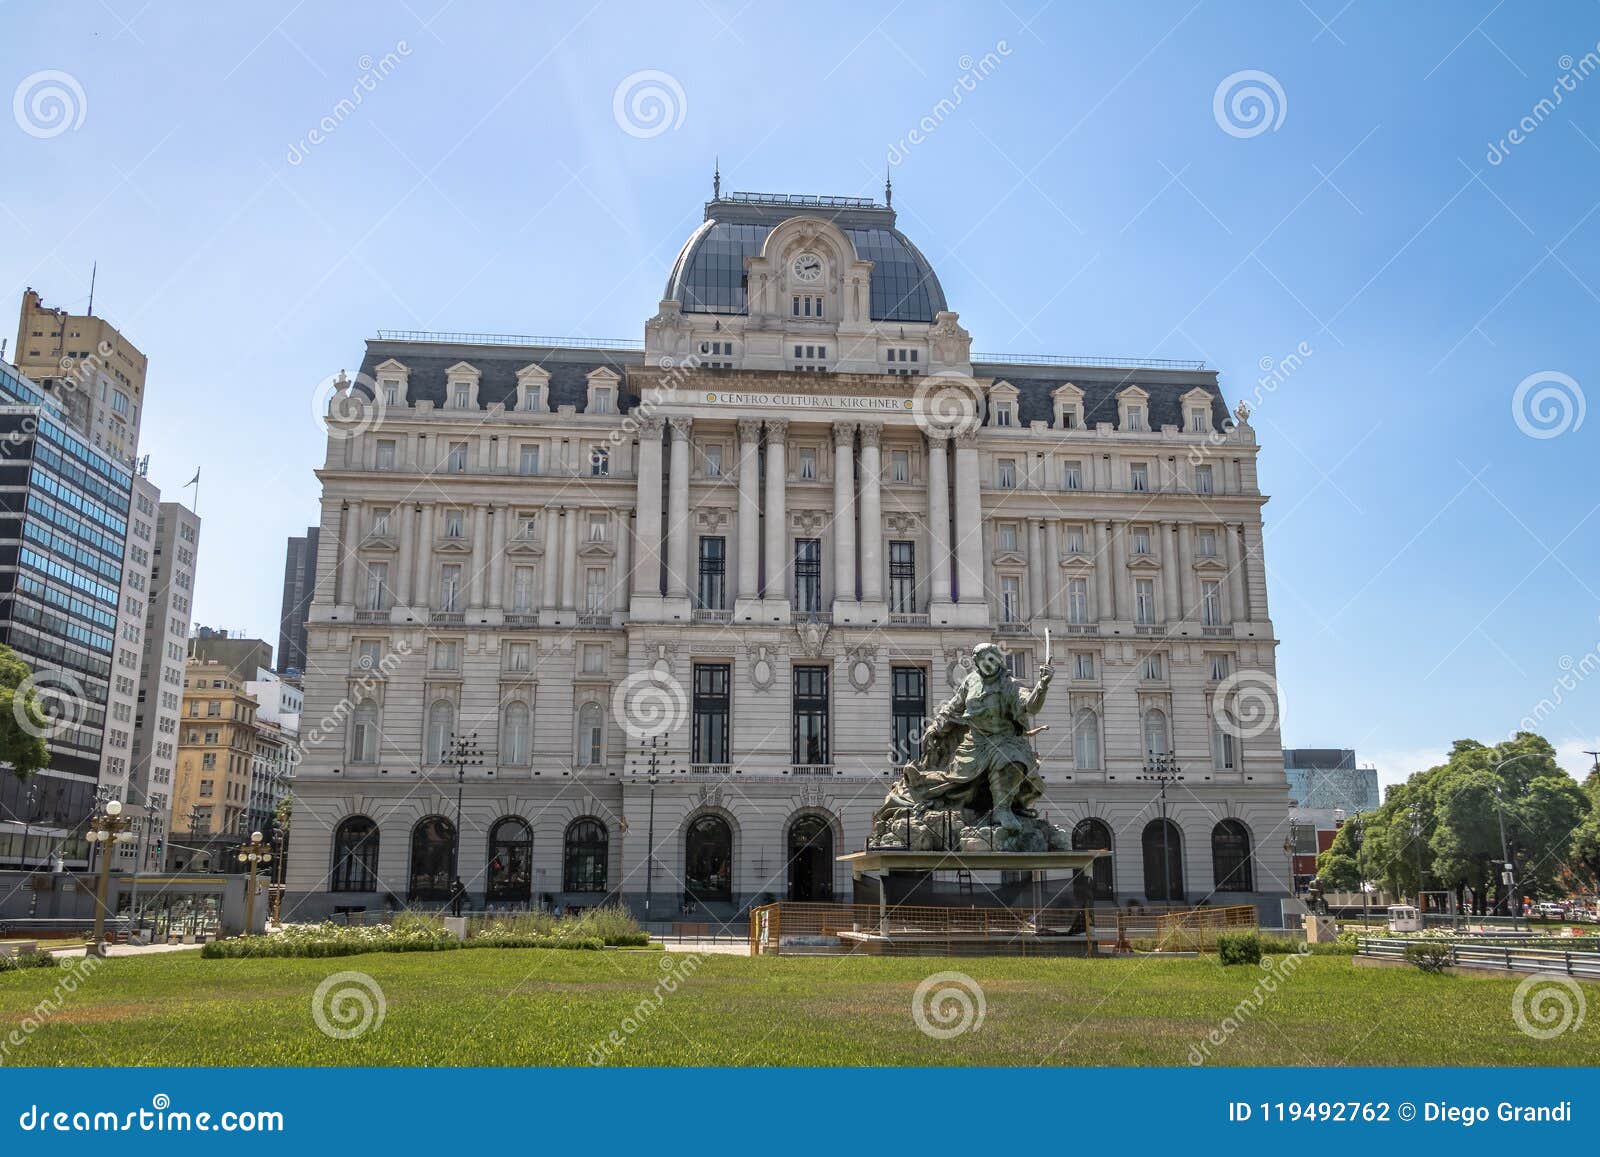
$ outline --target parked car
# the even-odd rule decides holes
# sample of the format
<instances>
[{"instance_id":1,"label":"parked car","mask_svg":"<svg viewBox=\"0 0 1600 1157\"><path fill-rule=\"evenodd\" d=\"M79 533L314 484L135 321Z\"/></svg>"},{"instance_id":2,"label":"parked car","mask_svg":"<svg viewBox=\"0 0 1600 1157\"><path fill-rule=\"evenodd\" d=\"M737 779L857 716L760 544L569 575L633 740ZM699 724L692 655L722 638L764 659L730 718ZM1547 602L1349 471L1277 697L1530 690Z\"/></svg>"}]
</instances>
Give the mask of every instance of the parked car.
<instances>
[{"instance_id":1,"label":"parked car","mask_svg":"<svg viewBox=\"0 0 1600 1157\"><path fill-rule=\"evenodd\" d=\"M1565 905L1559 902L1547 901L1535 904L1533 915L1538 918L1543 919L1561 920L1567 918L1567 910Z\"/></svg>"}]
</instances>

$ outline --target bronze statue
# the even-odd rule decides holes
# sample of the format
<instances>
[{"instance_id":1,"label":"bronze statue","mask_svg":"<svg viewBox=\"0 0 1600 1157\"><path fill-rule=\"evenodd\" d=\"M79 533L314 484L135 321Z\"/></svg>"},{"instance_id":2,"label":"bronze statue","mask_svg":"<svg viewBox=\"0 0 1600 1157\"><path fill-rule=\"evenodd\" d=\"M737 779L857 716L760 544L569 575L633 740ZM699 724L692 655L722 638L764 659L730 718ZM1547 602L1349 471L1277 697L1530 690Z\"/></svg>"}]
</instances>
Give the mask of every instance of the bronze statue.
<instances>
[{"instance_id":1,"label":"bronze statue","mask_svg":"<svg viewBox=\"0 0 1600 1157\"><path fill-rule=\"evenodd\" d=\"M907 765L874 817L873 834L868 846L951 851L1029 851L1070 850L1070 834L1041 820L1031 805L1045 792L1029 737L1043 728L1030 728L1030 717L1040 710L1053 674L1047 644L1038 684L1028 690L1007 673L1001 649L989 642L973 648L973 667L949 700L939 707L924 733L919 758Z\"/></svg>"}]
</instances>

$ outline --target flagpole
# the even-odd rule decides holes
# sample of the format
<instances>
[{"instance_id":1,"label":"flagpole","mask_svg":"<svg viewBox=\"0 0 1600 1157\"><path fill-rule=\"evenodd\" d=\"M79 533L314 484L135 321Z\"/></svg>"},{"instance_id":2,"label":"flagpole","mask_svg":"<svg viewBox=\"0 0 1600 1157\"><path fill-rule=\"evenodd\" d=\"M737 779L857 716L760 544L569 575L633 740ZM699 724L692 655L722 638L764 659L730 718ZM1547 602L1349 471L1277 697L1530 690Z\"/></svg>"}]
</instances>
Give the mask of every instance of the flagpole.
<instances>
[{"instance_id":1,"label":"flagpole","mask_svg":"<svg viewBox=\"0 0 1600 1157\"><path fill-rule=\"evenodd\" d=\"M198 504L199 486L201 475L201 468L197 467L195 475L188 484L187 482L183 488L194 487L194 491L192 511L198 517Z\"/></svg>"}]
</instances>

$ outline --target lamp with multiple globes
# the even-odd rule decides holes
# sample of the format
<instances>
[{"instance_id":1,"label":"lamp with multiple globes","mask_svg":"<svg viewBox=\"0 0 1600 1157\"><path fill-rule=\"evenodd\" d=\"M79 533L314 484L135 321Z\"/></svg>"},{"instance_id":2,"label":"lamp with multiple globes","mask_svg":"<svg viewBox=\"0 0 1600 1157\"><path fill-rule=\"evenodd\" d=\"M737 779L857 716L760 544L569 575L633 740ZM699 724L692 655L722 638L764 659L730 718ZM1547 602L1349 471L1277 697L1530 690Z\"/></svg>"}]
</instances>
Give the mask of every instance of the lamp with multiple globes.
<instances>
[{"instance_id":1,"label":"lamp with multiple globes","mask_svg":"<svg viewBox=\"0 0 1600 1157\"><path fill-rule=\"evenodd\" d=\"M240 863L248 865L249 877L245 898L246 904L244 935L249 936L253 930L254 901L257 889L257 870L272 861L271 844L263 839L262 832L256 831L251 834L250 842L240 845L237 858Z\"/></svg>"},{"instance_id":2,"label":"lamp with multiple globes","mask_svg":"<svg viewBox=\"0 0 1600 1157\"><path fill-rule=\"evenodd\" d=\"M122 816L123 805L120 800L113 798L104 803L102 810L90 819L84 838L92 845L105 845L101 848L93 937L86 950L88 955L105 956L104 927L112 849L115 845L130 843L135 839L134 828L136 819Z\"/></svg>"}]
</instances>

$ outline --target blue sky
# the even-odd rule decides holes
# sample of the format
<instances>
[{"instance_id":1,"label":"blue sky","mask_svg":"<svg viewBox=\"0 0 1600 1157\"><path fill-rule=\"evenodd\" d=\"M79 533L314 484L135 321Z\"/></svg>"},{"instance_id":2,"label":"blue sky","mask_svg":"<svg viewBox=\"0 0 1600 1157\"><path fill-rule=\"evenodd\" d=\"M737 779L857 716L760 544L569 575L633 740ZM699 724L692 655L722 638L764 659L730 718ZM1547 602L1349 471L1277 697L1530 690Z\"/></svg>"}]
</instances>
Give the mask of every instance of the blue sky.
<instances>
[{"instance_id":1,"label":"blue sky","mask_svg":"<svg viewBox=\"0 0 1600 1157\"><path fill-rule=\"evenodd\" d=\"M0 309L8 319L29 284L50 303L81 309L98 259L97 307L151 357L143 449L169 498L202 467L199 621L276 638L284 537L316 521L321 437L310 402L320 380L357 362L378 327L636 338L709 191L714 156L730 189L879 195L892 156L896 207L982 351L1208 359L1232 404L1296 350L1300 361L1256 406L1286 744L1353 746L1392 780L1435 761L1456 737L1501 738L1546 699L1541 728L1578 770L1600 738L1600 634L1600 488L1595 487L1600 289L1600 9L1593 5L1351 4L828 4L793 8L712 0L687 5L263 4L250 9L105 0L82 6L6 3L0 89L21 94L0 124ZM649 70L671 106L663 122L615 108L619 84ZM67 94L65 123L27 99L52 84ZM1227 100L1242 87L1266 94L1261 106Z\"/></svg>"}]
</instances>

